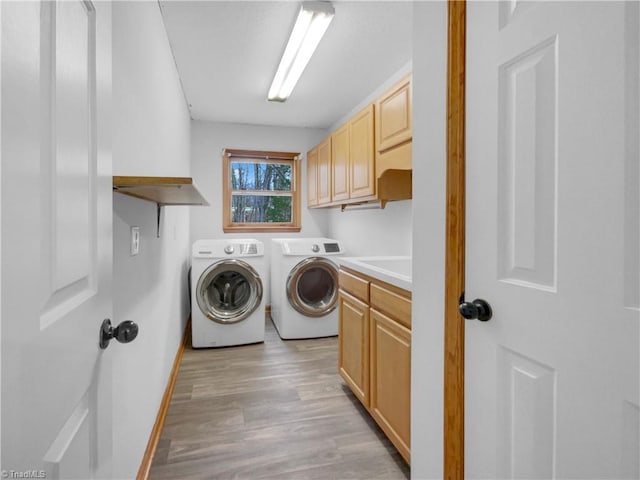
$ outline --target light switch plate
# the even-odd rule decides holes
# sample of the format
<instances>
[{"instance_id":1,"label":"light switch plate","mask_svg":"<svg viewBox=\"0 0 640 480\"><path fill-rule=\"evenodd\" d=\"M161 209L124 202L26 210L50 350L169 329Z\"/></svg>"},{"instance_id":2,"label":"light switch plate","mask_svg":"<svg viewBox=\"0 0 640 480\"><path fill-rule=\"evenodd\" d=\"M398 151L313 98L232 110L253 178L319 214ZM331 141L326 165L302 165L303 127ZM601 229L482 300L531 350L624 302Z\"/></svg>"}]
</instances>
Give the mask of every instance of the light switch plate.
<instances>
[{"instance_id":1,"label":"light switch plate","mask_svg":"<svg viewBox=\"0 0 640 480\"><path fill-rule=\"evenodd\" d=\"M134 256L139 254L140 246L140 228L137 226L132 226L130 230L130 256Z\"/></svg>"}]
</instances>

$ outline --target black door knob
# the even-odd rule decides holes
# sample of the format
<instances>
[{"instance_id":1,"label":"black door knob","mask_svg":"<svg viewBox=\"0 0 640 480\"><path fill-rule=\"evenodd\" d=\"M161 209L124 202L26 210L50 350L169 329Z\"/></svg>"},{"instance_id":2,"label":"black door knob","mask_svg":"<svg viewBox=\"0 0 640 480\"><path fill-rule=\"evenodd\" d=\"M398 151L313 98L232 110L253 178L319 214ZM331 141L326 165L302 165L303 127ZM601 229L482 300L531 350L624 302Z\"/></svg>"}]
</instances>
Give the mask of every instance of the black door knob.
<instances>
[{"instance_id":1,"label":"black door knob","mask_svg":"<svg viewBox=\"0 0 640 480\"><path fill-rule=\"evenodd\" d=\"M132 341L137 337L139 329L138 325L134 322L129 320L121 322L116 328L112 326L110 319L105 319L101 325L100 334L100 339L99 344L101 349L107 349L111 339L115 339L121 343L128 343Z\"/></svg>"},{"instance_id":2,"label":"black door knob","mask_svg":"<svg viewBox=\"0 0 640 480\"><path fill-rule=\"evenodd\" d=\"M487 321L491 319L492 315L492 310L490 305L485 300L481 299L477 299L472 302L464 302L464 301L459 304L459 311L462 316L466 319L476 319L480 321Z\"/></svg>"}]
</instances>

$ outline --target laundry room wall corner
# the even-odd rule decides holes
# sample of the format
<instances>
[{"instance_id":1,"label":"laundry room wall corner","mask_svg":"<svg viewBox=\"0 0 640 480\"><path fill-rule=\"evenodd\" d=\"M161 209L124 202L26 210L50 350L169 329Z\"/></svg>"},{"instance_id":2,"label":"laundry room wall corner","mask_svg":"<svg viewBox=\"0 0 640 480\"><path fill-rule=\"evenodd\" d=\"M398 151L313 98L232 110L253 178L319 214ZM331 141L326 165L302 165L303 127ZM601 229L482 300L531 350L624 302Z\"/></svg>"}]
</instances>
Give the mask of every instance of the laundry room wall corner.
<instances>
[{"instance_id":1,"label":"laundry room wall corner","mask_svg":"<svg viewBox=\"0 0 640 480\"><path fill-rule=\"evenodd\" d=\"M158 237L156 204L118 194L113 194L113 228L114 324L130 319L138 323L141 332L132 344L112 343L114 363L113 408L113 478L134 478L142 460L185 328L190 306L187 290L187 277L190 253L189 227L189 207L163 207ZM113 6L113 88L114 110L113 135L113 175L167 176L190 176L190 118L158 5L154 2L115 2ZM130 229L133 225L140 228L140 250L138 255L130 256Z\"/></svg>"}]
</instances>

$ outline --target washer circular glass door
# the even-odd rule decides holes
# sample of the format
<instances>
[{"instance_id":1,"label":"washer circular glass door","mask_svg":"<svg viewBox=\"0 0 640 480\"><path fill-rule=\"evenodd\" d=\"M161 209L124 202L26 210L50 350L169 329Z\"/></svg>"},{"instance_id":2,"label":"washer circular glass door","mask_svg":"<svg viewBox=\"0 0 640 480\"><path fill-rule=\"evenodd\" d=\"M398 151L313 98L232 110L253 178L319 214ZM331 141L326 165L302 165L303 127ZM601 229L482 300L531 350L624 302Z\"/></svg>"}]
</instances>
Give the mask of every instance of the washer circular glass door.
<instances>
[{"instance_id":1,"label":"washer circular glass door","mask_svg":"<svg viewBox=\"0 0 640 480\"><path fill-rule=\"evenodd\" d=\"M230 324L242 321L255 311L261 302L263 293L262 282L258 273L252 266L245 262L237 259L221 260L211 265L202 273L197 284L196 297L199 308L204 315L211 320L223 324Z\"/></svg>"},{"instance_id":2,"label":"washer circular glass door","mask_svg":"<svg viewBox=\"0 0 640 480\"><path fill-rule=\"evenodd\" d=\"M290 305L301 314L312 317L318 317L328 314L336 308L338 296L338 271L334 262L322 257L310 257L297 264L291 271L287 279L286 292Z\"/></svg>"}]
</instances>

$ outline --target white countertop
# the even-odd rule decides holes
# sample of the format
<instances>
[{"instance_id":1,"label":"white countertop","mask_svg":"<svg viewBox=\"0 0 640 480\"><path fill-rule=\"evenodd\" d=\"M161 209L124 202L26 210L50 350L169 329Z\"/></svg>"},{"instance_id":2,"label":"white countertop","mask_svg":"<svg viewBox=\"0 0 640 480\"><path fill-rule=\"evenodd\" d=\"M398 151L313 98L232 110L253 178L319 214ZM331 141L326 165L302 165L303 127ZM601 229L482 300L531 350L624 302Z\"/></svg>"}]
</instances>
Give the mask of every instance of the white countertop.
<instances>
[{"instance_id":1,"label":"white countertop","mask_svg":"<svg viewBox=\"0 0 640 480\"><path fill-rule=\"evenodd\" d=\"M355 257L339 257L333 257L339 264L408 291L412 292L412 277L411 256L377 256Z\"/></svg>"}]
</instances>

